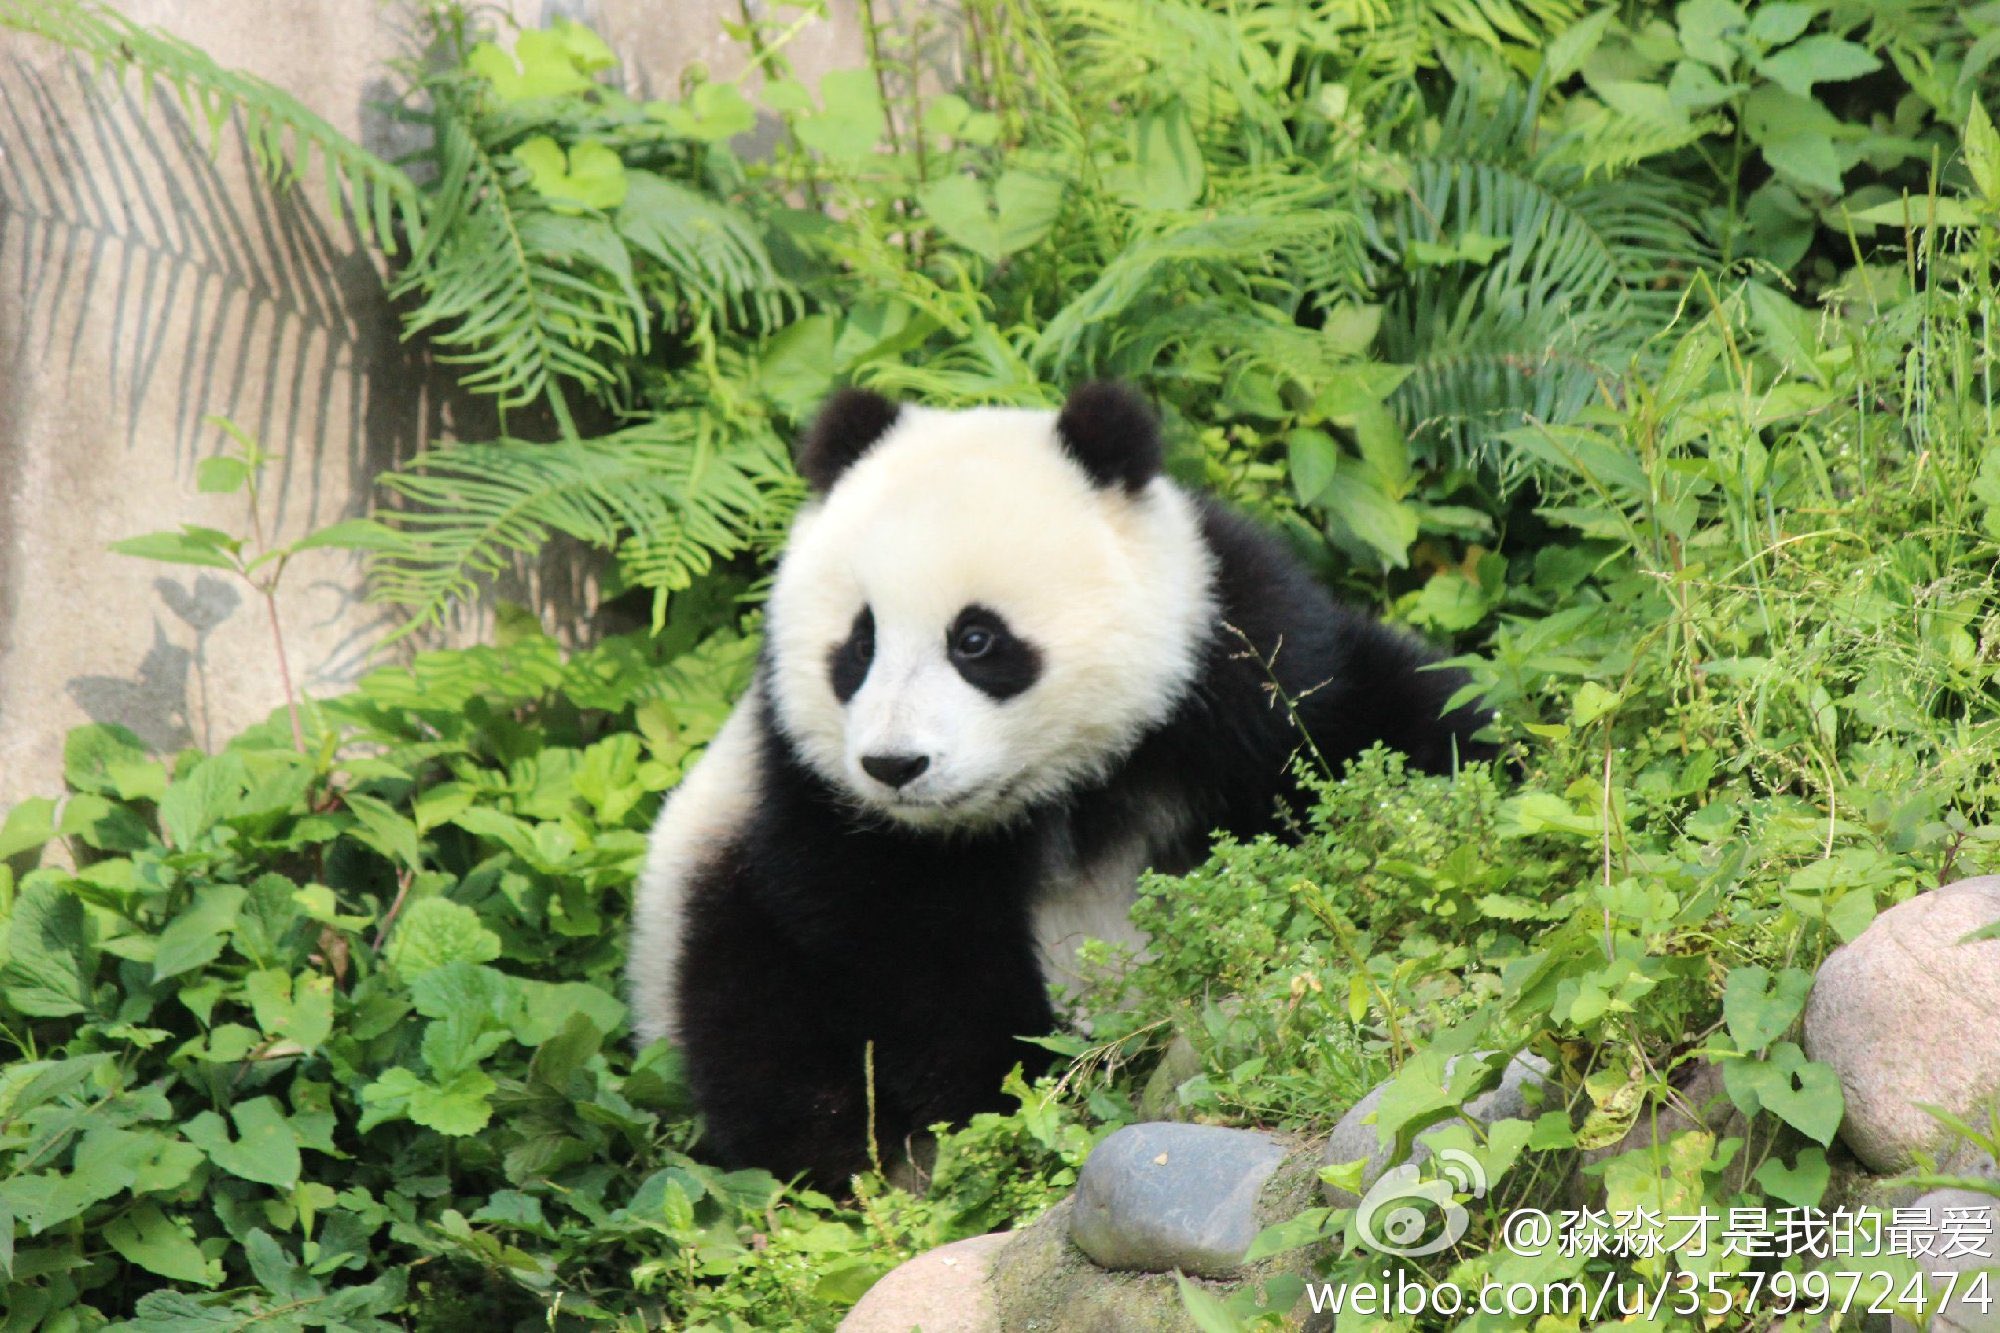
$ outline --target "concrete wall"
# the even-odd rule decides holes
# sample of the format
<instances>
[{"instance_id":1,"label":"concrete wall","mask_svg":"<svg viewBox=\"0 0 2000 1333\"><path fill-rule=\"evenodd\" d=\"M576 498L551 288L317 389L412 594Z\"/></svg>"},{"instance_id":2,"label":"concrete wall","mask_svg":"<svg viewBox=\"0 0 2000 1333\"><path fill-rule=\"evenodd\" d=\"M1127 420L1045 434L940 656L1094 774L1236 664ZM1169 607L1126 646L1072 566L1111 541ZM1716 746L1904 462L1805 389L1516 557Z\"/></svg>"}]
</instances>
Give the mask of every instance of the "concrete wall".
<instances>
[{"instance_id":1,"label":"concrete wall","mask_svg":"<svg viewBox=\"0 0 2000 1333\"><path fill-rule=\"evenodd\" d=\"M226 573L159 565L107 552L110 541L187 522L244 531L242 497L198 495L194 467L225 444L206 418L225 415L284 456L270 473L266 521L282 541L367 510L372 477L437 437L482 435L485 418L401 340L377 258L313 191L279 197L259 176L232 132L213 157L168 97L115 86L41 40L0 32L0 811L19 798L58 789L63 733L88 719L124 724L161 749L215 745L283 703L267 623L256 597ZM376 152L393 152L396 128L372 106L392 94L386 62L415 50L413 13L406 7L340 0L250 6L239 0L127 0L119 9L279 86ZM727 78L743 66L720 24L738 15L736 0L516 0L512 12L531 23L562 15L591 24L617 49L634 90L666 94L691 61ZM366 602L357 562L341 553L312 553L287 573L280 608L294 671L307 693L336 691L363 671L391 616ZM839 5L788 51L803 76L860 62L861 40L853 3Z\"/></svg>"}]
</instances>

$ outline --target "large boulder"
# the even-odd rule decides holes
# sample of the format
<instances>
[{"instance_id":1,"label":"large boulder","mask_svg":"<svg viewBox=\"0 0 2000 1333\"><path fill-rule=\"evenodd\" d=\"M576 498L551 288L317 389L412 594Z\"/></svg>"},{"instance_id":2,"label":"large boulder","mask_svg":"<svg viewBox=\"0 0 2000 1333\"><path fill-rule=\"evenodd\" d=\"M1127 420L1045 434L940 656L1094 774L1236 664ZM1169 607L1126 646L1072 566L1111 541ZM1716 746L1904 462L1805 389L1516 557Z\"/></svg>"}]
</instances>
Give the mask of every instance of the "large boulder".
<instances>
[{"instance_id":1,"label":"large boulder","mask_svg":"<svg viewBox=\"0 0 2000 1333\"><path fill-rule=\"evenodd\" d=\"M1035 1333L1195 1333L1196 1325L1185 1309L1175 1274L1109 1270L1093 1262L1073 1241L1075 1198L1071 1197L1019 1233L993 1260L991 1280L1006 1331L1031 1330ZM1295 1152L1272 1171L1259 1193L1257 1213L1261 1226L1293 1217L1315 1202L1317 1154L1310 1146ZM1224 1297L1235 1291L1254 1289L1281 1273L1309 1279L1319 1251L1309 1246L1243 1265L1228 1279L1187 1278Z\"/></svg>"},{"instance_id":2,"label":"large boulder","mask_svg":"<svg viewBox=\"0 0 2000 1333\"><path fill-rule=\"evenodd\" d=\"M1000 1232L965 1239L918 1255L885 1275L859 1301L839 1326L841 1333L975 1333L999 1333L1001 1324L989 1273L994 1259L1015 1233Z\"/></svg>"},{"instance_id":3,"label":"large boulder","mask_svg":"<svg viewBox=\"0 0 2000 1333\"><path fill-rule=\"evenodd\" d=\"M1985 1123L2000 1089L2000 938L1963 943L1965 936L2000 920L2000 877L1985 875L1926 892L1881 914L1857 939L1835 950L1820 967L1804 1018L1804 1051L1837 1071L1846 1102L1840 1135L1860 1160L1880 1173L1911 1169L1919 1152L1951 1156L1961 1150L1950 1132L1919 1105L1933 1104L1973 1124Z\"/></svg>"},{"instance_id":4,"label":"large boulder","mask_svg":"<svg viewBox=\"0 0 2000 1333\"><path fill-rule=\"evenodd\" d=\"M1289 1152L1284 1142L1262 1132L1213 1126L1164 1122L1131 1125L1115 1132L1096 1147L1080 1172L1071 1227L1072 1239L1081 1250L1104 1268L1156 1272L1175 1270L1212 1277L1232 1275L1265 1221L1257 1213L1262 1188Z\"/></svg>"}]
</instances>

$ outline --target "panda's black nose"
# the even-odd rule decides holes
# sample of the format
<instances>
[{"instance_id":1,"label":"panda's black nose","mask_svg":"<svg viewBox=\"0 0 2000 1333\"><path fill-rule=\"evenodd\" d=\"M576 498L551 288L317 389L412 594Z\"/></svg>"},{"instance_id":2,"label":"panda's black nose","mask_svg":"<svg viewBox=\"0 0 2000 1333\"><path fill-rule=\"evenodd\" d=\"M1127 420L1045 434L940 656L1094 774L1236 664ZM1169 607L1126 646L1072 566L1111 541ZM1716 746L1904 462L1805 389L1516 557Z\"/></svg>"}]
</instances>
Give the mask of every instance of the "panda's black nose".
<instances>
[{"instance_id":1,"label":"panda's black nose","mask_svg":"<svg viewBox=\"0 0 2000 1333\"><path fill-rule=\"evenodd\" d=\"M861 766L868 775L890 787L899 788L914 780L927 769L929 761L926 755L881 754L863 756L860 761Z\"/></svg>"}]
</instances>

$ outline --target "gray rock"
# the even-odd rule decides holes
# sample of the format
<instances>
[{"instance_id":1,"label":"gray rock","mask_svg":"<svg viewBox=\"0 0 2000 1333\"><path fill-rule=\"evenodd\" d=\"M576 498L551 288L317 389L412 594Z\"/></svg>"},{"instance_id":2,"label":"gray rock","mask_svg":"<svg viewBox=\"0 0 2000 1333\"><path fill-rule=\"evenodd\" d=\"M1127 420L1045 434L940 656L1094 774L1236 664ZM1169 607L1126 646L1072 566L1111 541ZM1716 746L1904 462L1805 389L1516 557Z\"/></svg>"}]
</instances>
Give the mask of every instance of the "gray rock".
<instances>
[{"instance_id":1,"label":"gray rock","mask_svg":"<svg viewBox=\"0 0 2000 1333\"><path fill-rule=\"evenodd\" d=\"M1393 1164L1390 1149L1382 1145L1373 1119L1388 1086L1388 1080L1371 1090L1342 1117L1329 1138L1321 1159L1330 1166L1367 1158L1362 1180L1363 1191L1376 1182ZM1498 1086L1466 1102L1462 1110L1482 1127L1505 1119L1534 1118L1544 1109L1527 1101L1529 1088L1545 1088L1549 1065L1542 1057L1526 1052L1510 1061ZM1333 1207L1355 1207L1361 1202L1358 1195L1329 1183L1324 1186L1325 1199ZM1418 1135L1407 1161L1420 1165L1432 1152L1427 1140L1436 1129ZM1447 1080L1458 1056L1446 1063Z\"/></svg>"},{"instance_id":2,"label":"gray rock","mask_svg":"<svg viewBox=\"0 0 2000 1333\"><path fill-rule=\"evenodd\" d=\"M1938 1190L1925 1195L1885 1225L1913 1222L1912 1235L1924 1238L1928 1252L1916 1256L1912 1262L1926 1274L1955 1273L1967 1275L1990 1269L1983 1290L1962 1277L1951 1286L1952 1298L1935 1311L1928 1326L1932 1333L2000 1333L2000 1197L1967 1190ZM1918 1325L1897 1315L1890 1323L1895 1333L1914 1333ZM1948 1279L1927 1278L1934 1297L1942 1298L1947 1288ZM1961 1248L1968 1253L1948 1253Z\"/></svg>"},{"instance_id":3,"label":"gray rock","mask_svg":"<svg viewBox=\"0 0 2000 1333\"><path fill-rule=\"evenodd\" d=\"M994 1258L991 1279L1006 1333L1199 1333L1182 1303L1175 1274L1106 1270L1090 1260L1070 1239L1076 1200L1072 1195L1015 1236ZM1295 1216L1317 1202L1317 1153L1309 1148L1295 1151L1272 1174L1261 1193L1258 1215L1259 1226ZM1228 1280L1193 1279L1226 1299L1236 1292L1257 1289L1283 1273L1310 1281L1327 1246L1300 1248L1244 1265ZM1319 1325L1308 1317L1303 1324L1288 1321L1286 1328L1318 1329Z\"/></svg>"},{"instance_id":4,"label":"gray rock","mask_svg":"<svg viewBox=\"0 0 2000 1333\"><path fill-rule=\"evenodd\" d=\"M923 1253L890 1271L867 1292L839 1325L839 1333L908 1333L917 1328L924 1333L1000 1333L1001 1325L996 1298L988 1278L993 1261L1015 1234L1003 1232L969 1238Z\"/></svg>"},{"instance_id":5,"label":"gray rock","mask_svg":"<svg viewBox=\"0 0 2000 1333\"><path fill-rule=\"evenodd\" d=\"M1856 940L1835 950L1820 967L1805 1013L1804 1048L1809 1057L1830 1064L1839 1076L1846 1102L1840 1135L1859 1159L1880 1173L1911 1169L1919 1152L1951 1152L1953 1135L1917 1105L1933 1103L1974 1124L1983 1124L2000 1092L2000 1042L1992 1038L2000 1023L2000 939L1961 944L1961 937L2000 919L2000 876L1964 880L1923 894L1883 913Z\"/></svg>"},{"instance_id":6,"label":"gray rock","mask_svg":"<svg viewBox=\"0 0 2000 1333\"><path fill-rule=\"evenodd\" d=\"M1172 1270L1215 1277L1233 1274L1262 1225L1256 1208L1264 1185L1288 1153L1285 1143L1258 1131L1175 1123L1128 1125L1097 1145L1080 1173L1070 1234L1076 1246L1103 1268L1156 1272Z\"/></svg>"},{"instance_id":7,"label":"gray rock","mask_svg":"<svg viewBox=\"0 0 2000 1333\"><path fill-rule=\"evenodd\" d=\"M1149 1121L1179 1120L1185 1118L1186 1112L1177 1099L1180 1084L1199 1075L1203 1069L1203 1060L1197 1049L1185 1035L1177 1035L1165 1050L1158 1065L1149 1077L1141 1094L1138 1108L1142 1118Z\"/></svg>"}]
</instances>

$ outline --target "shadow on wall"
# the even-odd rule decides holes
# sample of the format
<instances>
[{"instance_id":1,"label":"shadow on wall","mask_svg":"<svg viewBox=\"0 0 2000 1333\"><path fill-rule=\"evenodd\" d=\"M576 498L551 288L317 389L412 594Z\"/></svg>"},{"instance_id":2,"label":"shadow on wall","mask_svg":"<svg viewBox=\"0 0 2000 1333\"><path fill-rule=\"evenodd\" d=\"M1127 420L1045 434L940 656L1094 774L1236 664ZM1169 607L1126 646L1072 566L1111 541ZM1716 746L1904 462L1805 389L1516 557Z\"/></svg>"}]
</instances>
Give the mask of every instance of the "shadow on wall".
<instances>
[{"instance_id":1,"label":"shadow on wall","mask_svg":"<svg viewBox=\"0 0 2000 1333\"><path fill-rule=\"evenodd\" d=\"M377 255L325 201L317 160L298 188L275 187L254 161L237 127L190 125L169 90L117 83L31 39L0 40L0 809L59 774L62 729L86 719L123 724L163 749L215 744L282 704L270 662L269 631L255 593L225 574L175 570L106 551L110 541L187 522L244 532L241 497L198 495L194 467L225 444L210 417L228 417L276 455L265 481L266 532L283 541L368 510L376 478L439 439L494 439L500 428L489 401L464 394L402 335ZM278 597L299 687L319 695L344 688L365 670L400 612L369 603L358 559L324 551L295 565ZM495 583L493 595L530 604L567 641L588 636L600 566L560 540ZM380 111L394 90L377 76L344 91L335 78L317 99L351 98L365 147L392 161L420 148L424 129ZM490 619L483 607L459 607L431 642L483 637ZM536 435L533 412L509 421L518 434Z\"/></svg>"},{"instance_id":2,"label":"shadow on wall","mask_svg":"<svg viewBox=\"0 0 2000 1333\"><path fill-rule=\"evenodd\" d=\"M218 691L214 678L268 673L246 648L262 617L218 632L249 592L224 578L160 579L162 567L104 551L110 540L185 522L245 530L240 498L198 495L194 464L224 444L210 417L229 417L276 455L265 477L265 516L275 539L288 539L365 510L375 475L410 458L442 425L424 360L404 345L373 254L342 216L330 227L322 196L272 186L233 125L214 138L190 126L168 90L141 95L71 59L0 56L0 357L9 398L0 419L0 663L0 711L11 758L24 725L44 751L65 721L46 705L61 692L90 719L122 723L162 748L223 740L265 692L260 681ZM286 592L287 632L306 682L345 684L394 616L366 602L358 569L331 556L311 572L336 574ZM72 610L58 596L66 579L91 588ZM87 673L139 658L129 677ZM213 666L207 658L211 633L228 646Z\"/></svg>"},{"instance_id":3,"label":"shadow on wall","mask_svg":"<svg viewBox=\"0 0 2000 1333\"><path fill-rule=\"evenodd\" d=\"M131 678L91 675L72 677L65 693L94 721L130 726L153 750L168 754L194 743L212 749L209 721L212 715L207 642L210 633L233 614L243 599L234 584L203 574L187 588L169 578L155 579L153 586L175 617L194 632L193 648L184 648L169 640L158 617L153 618L153 643Z\"/></svg>"}]
</instances>

